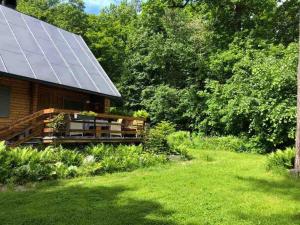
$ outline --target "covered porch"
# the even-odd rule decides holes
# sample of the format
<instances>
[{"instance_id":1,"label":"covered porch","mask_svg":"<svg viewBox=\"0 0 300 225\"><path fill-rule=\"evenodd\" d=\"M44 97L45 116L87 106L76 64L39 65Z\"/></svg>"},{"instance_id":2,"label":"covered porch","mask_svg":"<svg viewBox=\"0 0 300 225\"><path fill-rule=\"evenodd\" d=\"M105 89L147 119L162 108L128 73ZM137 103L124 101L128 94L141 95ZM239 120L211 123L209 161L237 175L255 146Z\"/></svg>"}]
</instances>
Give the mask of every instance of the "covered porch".
<instances>
[{"instance_id":1,"label":"covered porch","mask_svg":"<svg viewBox=\"0 0 300 225\"><path fill-rule=\"evenodd\" d=\"M89 143L138 143L142 142L147 128L144 118L116 115L102 113L84 113L79 111L67 110L63 109L49 108L37 112L27 116L13 123L6 127L0 129L0 139L6 141L8 145L15 146L22 144L53 144L76 143L80 144Z\"/></svg>"}]
</instances>

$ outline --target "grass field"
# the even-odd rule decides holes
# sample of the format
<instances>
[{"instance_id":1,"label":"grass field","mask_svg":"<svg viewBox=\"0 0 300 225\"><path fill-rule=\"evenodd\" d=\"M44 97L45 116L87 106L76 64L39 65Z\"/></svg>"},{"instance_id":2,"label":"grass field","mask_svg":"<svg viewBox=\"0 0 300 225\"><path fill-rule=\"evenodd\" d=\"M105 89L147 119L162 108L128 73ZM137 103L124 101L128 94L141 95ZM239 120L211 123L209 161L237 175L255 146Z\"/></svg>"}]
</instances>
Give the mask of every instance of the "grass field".
<instances>
[{"instance_id":1,"label":"grass field","mask_svg":"<svg viewBox=\"0 0 300 225\"><path fill-rule=\"evenodd\" d=\"M300 224L300 181L289 179L282 176L269 173L265 171L265 156L218 151L193 150L192 154L195 158L191 161L185 162L175 162L164 166L138 170L133 172L112 174L98 177L77 179L64 181L42 183L30 190L16 192L8 191L0 193L0 225L7 225L68 225L142 225L146 224L167 225L187 224L212 225L222 224L233 225L239 224L246 225L266 225L270 224L287 225Z\"/></svg>"}]
</instances>

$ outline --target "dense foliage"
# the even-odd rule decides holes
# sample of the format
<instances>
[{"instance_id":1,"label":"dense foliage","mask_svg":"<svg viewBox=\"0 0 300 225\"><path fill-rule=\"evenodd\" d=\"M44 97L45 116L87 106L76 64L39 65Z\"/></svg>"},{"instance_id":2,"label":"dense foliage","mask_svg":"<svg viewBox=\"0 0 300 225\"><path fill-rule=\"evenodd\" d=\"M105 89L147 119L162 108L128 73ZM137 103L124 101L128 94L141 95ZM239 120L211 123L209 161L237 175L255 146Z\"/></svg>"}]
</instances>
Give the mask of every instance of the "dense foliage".
<instances>
[{"instance_id":1,"label":"dense foliage","mask_svg":"<svg viewBox=\"0 0 300 225\"><path fill-rule=\"evenodd\" d=\"M285 170L294 168L295 154L295 149L291 148L288 148L284 150L277 150L276 152L272 152L268 157L267 162L267 168L268 170L272 170L276 172L281 172Z\"/></svg>"},{"instance_id":2,"label":"dense foliage","mask_svg":"<svg viewBox=\"0 0 300 225\"><path fill-rule=\"evenodd\" d=\"M38 0L20 0L18 9L24 12L83 36L91 49L122 93L124 101L116 105L128 111L134 111L144 109L149 112L152 124L156 124L163 120L171 121L176 124L177 128L196 131L210 135L243 135L260 146L272 150L290 145L294 139L296 91L296 75L298 24L300 2L296 0L279 1L275 0L254 0L250 1L238 0L215 1L209 0L194 0L185 5L179 0L150 0L143 2L141 12L135 1L125 1L104 9L97 15L89 15L84 12L83 0Z\"/></svg>"},{"instance_id":3,"label":"dense foliage","mask_svg":"<svg viewBox=\"0 0 300 225\"><path fill-rule=\"evenodd\" d=\"M0 145L0 162L1 166L0 173L0 183L15 183L22 184L31 181L51 180L65 178L70 178L80 176L88 176L114 172L117 171L129 171L137 168L146 167L167 162L166 161L166 155L158 155L151 152L147 152L143 150L142 146L123 146L121 145L116 147L104 145L99 145L86 147L84 150L69 150L60 146L61 147L56 147L50 146L45 149L40 151L37 149L31 147L15 148L9 148L2 142Z\"/></svg>"},{"instance_id":4,"label":"dense foliage","mask_svg":"<svg viewBox=\"0 0 300 225\"><path fill-rule=\"evenodd\" d=\"M261 153L265 150L257 146L256 142L247 139L242 137L230 136L221 136L223 137L213 136L208 137L206 136L197 135L193 134L191 138L193 146L193 148L198 149L204 149L218 151L228 151L252 153Z\"/></svg>"},{"instance_id":5,"label":"dense foliage","mask_svg":"<svg viewBox=\"0 0 300 225\"><path fill-rule=\"evenodd\" d=\"M152 128L146 136L145 147L148 151L151 151L157 153L165 153L169 154L171 153L171 149L168 143L167 139L169 135L175 132L175 125L171 123L166 121L162 121Z\"/></svg>"}]
</instances>

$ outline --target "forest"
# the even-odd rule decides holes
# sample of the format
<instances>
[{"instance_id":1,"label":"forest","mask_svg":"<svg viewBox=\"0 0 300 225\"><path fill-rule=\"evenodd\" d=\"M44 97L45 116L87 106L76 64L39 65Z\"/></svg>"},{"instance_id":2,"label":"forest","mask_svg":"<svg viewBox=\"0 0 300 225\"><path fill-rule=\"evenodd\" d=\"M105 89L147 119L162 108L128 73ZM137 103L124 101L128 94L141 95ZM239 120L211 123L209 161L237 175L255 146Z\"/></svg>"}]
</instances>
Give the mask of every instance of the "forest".
<instances>
[{"instance_id":1,"label":"forest","mask_svg":"<svg viewBox=\"0 0 300 225\"><path fill-rule=\"evenodd\" d=\"M296 0L213 0L166 0L124 1L101 10L98 15L86 14L83 0L19 0L18 10L82 36L85 40L107 73L119 89L123 97L123 102L114 102L117 113L128 113L142 109L149 113L152 125L162 121L169 121L175 124L178 129L191 131L210 136L234 135L246 138L254 145L270 151L292 145L295 138L296 116L296 81L298 54L299 16L300 1Z\"/></svg>"}]
</instances>

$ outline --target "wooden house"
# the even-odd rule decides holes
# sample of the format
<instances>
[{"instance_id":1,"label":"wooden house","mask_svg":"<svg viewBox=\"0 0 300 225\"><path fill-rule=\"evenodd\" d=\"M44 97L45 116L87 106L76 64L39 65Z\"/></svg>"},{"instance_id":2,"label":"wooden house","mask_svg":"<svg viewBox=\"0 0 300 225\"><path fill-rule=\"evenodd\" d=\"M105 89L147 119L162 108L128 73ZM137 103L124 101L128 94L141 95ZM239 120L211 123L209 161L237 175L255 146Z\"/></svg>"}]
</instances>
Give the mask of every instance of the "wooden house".
<instances>
[{"instance_id":1,"label":"wooden house","mask_svg":"<svg viewBox=\"0 0 300 225\"><path fill-rule=\"evenodd\" d=\"M25 15L14 10L17 1L0 0L0 136L0 140L5 140L8 144L17 145L30 142L34 143L99 142L109 142L140 141L144 123L144 119L109 114L110 102L113 98L118 99L122 97L84 41L81 37L29 16ZM58 115L63 115L65 125L59 128L50 126ZM82 111L90 111L95 112L92 116L86 117L80 116Z\"/></svg>"}]
</instances>

